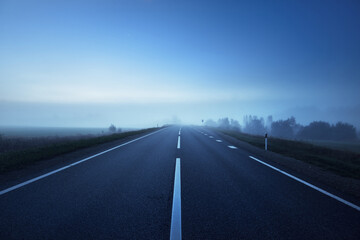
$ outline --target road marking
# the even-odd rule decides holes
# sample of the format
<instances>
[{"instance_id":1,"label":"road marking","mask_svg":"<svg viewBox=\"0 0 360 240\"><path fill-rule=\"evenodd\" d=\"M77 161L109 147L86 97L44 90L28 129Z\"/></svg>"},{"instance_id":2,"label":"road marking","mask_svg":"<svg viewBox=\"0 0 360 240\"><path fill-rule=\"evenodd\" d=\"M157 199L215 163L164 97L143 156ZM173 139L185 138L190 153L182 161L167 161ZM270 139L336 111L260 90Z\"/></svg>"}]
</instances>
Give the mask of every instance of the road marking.
<instances>
[{"instance_id":1,"label":"road marking","mask_svg":"<svg viewBox=\"0 0 360 240\"><path fill-rule=\"evenodd\" d=\"M174 182L173 199L172 212L171 225L170 236L170 240L181 240L182 236L181 235L181 184L180 163L180 158L176 158L175 175Z\"/></svg>"},{"instance_id":2,"label":"road marking","mask_svg":"<svg viewBox=\"0 0 360 240\"><path fill-rule=\"evenodd\" d=\"M29 184L49 176L81 163L89 160L96 157L116 149L144 138L164 130L165 129L160 129L162 130L159 130L132 140L104 151L91 156L73 163L55 170L37 177L11 187L0 191L0 195L2 195L9 192Z\"/></svg>"},{"instance_id":3,"label":"road marking","mask_svg":"<svg viewBox=\"0 0 360 240\"><path fill-rule=\"evenodd\" d=\"M328 196L349 206L359 211L360 211L360 207L339 197L328 192L305 181L294 176L271 165L264 162L252 156L249 156L250 158L254 160L283 174L303 184Z\"/></svg>"},{"instance_id":4,"label":"road marking","mask_svg":"<svg viewBox=\"0 0 360 240\"><path fill-rule=\"evenodd\" d=\"M232 149L237 149L237 147L229 145L228 147Z\"/></svg>"},{"instance_id":5,"label":"road marking","mask_svg":"<svg viewBox=\"0 0 360 240\"><path fill-rule=\"evenodd\" d=\"M209 138L215 138L213 136L209 136Z\"/></svg>"},{"instance_id":6,"label":"road marking","mask_svg":"<svg viewBox=\"0 0 360 240\"><path fill-rule=\"evenodd\" d=\"M180 149L180 136L178 136L178 138L177 149Z\"/></svg>"},{"instance_id":7,"label":"road marking","mask_svg":"<svg viewBox=\"0 0 360 240\"><path fill-rule=\"evenodd\" d=\"M181 134L181 129L180 127L179 134L180 136Z\"/></svg>"},{"instance_id":8,"label":"road marking","mask_svg":"<svg viewBox=\"0 0 360 240\"><path fill-rule=\"evenodd\" d=\"M209 135L205 133L204 135L206 136Z\"/></svg>"},{"instance_id":9,"label":"road marking","mask_svg":"<svg viewBox=\"0 0 360 240\"><path fill-rule=\"evenodd\" d=\"M222 140L215 140L218 142L222 142Z\"/></svg>"}]
</instances>

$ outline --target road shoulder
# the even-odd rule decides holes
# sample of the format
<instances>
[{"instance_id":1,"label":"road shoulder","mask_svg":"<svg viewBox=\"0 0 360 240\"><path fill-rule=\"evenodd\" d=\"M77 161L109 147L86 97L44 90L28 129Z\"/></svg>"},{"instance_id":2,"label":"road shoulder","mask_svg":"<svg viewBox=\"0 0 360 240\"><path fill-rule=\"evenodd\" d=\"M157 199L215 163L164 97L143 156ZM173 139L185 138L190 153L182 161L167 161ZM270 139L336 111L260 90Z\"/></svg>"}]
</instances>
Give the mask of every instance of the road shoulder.
<instances>
[{"instance_id":1,"label":"road shoulder","mask_svg":"<svg viewBox=\"0 0 360 240\"><path fill-rule=\"evenodd\" d=\"M318 186L331 191L336 194L341 195L355 203L359 203L360 195L360 180L341 176L334 174L333 172L327 171L321 168L299 160L281 155L273 152L264 150L242 141L217 131L215 132L225 140L241 149L244 149L258 158L284 170L300 178L310 182Z\"/></svg>"},{"instance_id":2,"label":"road shoulder","mask_svg":"<svg viewBox=\"0 0 360 240\"><path fill-rule=\"evenodd\" d=\"M0 174L0 189L4 189L28 180L55 170L78 161L109 149L138 138L157 131L155 130L126 137L115 141L109 142L86 148L81 149L68 153L57 156L56 157L40 161L34 163L23 167L23 168L6 172Z\"/></svg>"}]
</instances>

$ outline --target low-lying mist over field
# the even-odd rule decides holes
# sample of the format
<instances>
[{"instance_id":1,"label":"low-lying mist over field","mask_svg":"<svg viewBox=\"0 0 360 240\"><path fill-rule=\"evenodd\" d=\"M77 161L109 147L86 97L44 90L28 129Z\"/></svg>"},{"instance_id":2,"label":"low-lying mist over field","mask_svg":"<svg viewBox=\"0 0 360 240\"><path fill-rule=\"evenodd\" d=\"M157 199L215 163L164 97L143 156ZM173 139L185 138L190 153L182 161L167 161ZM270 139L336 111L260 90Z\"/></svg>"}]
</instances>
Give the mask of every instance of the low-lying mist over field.
<instances>
[{"instance_id":1,"label":"low-lying mist over field","mask_svg":"<svg viewBox=\"0 0 360 240\"><path fill-rule=\"evenodd\" d=\"M313 121L325 121L335 125L339 121L353 124L359 131L360 127L360 105L356 107L328 108L324 110L314 107L305 107L282 109L281 105L274 103L274 105L268 104L257 103L227 102L205 102L201 103L174 103L168 104L164 103L152 104L62 104L40 103L0 103L0 111L5 114L1 116L0 122L0 126L25 127L65 127L106 128L109 124L114 123L120 127L131 128L154 127L166 124L191 124L200 125L202 120L212 119L216 120L225 116L236 119L242 124L243 118L247 115L252 115L265 118L270 115L276 120L286 119L292 116L296 118L297 122L301 124L308 124ZM265 106L263 110L261 106Z\"/></svg>"}]
</instances>

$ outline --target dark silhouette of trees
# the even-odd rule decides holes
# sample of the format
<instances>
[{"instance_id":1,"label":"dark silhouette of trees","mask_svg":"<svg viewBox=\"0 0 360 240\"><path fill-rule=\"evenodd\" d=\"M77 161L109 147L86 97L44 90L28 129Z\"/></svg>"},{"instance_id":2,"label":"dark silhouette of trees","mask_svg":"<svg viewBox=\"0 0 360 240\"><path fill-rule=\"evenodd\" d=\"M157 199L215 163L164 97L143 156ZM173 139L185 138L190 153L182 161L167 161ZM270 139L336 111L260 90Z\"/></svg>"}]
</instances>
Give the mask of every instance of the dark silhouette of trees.
<instances>
[{"instance_id":1,"label":"dark silhouette of trees","mask_svg":"<svg viewBox=\"0 0 360 240\"><path fill-rule=\"evenodd\" d=\"M228 118L227 117L225 118L220 118L218 121L218 127L222 128L223 129L229 129L230 127L230 123Z\"/></svg>"},{"instance_id":2,"label":"dark silhouette of trees","mask_svg":"<svg viewBox=\"0 0 360 240\"><path fill-rule=\"evenodd\" d=\"M324 121L315 121L306 126L303 126L297 123L295 117L291 117L285 120L274 121L271 115L267 117L266 126L263 118L258 118L257 116L247 115L244 118L244 125L242 128L237 120L227 118L221 118L216 122L210 119L205 122L205 126L217 127L228 130L242 131L245 133L262 136L266 132L270 132L270 136L287 139L319 140L349 141L358 140L356 129L353 125L347 123L339 122L334 125L332 125Z\"/></svg>"},{"instance_id":3,"label":"dark silhouette of trees","mask_svg":"<svg viewBox=\"0 0 360 240\"><path fill-rule=\"evenodd\" d=\"M264 120L263 118L259 118L256 116L246 115L244 118L244 125L245 123L243 130L246 133L257 135L263 135L266 131L265 125L264 124Z\"/></svg>"},{"instance_id":4,"label":"dark silhouette of trees","mask_svg":"<svg viewBox=\"0 0 360 240\"><path fill-rule=\"evenodd\" d=\"M338 122L336 125L332 126L332 136L333 140L337 140L341 141L346 140L356 140L357 138L356 133L356 129L354 126L347 123Z\"/></svg>"},{"instance_id":5,"label":"dark silhouette of trees","mask_svg":"<svg viewBox=\"0 0 360 240\"><path fill-rule=\"evenodd\" d=\"M216 122L211 119L208 119L205 123L206 126L214 127L218 127L223 129L230 130L241 131L241 127L238 121L233 119L230 119L226 117L227 118L221 118Z\"/></svg>"},{"instance_id":6,"label":"dark silhouette of trees","mask_svg":"<svg viewBox=\"0 0 360 240\"><path fill-rule=\"evenodd\" d=\"M335 125L330 125L329 123L321 121L315 121L304 127L298 133L297 137L301 139L322 140L333 140L337 141L352 140L356 140L357 138L356 133L356 129L353 125L346 123L339 122Z\"/></svg>"},{"instance_id":7,"label":"dark silhouette of trees","mask_svg":"<svg viewBox=\"0 0 360 240\"><path fill-rule=\"evenodd\" d=\"M231 119L230 122L230 128L233 130L237 131L241 131L241 127L238 121L237 120Z\"/></svg>"},{"instance_id":8,"label":"dark silhouette of trees","mask_svg":"<svg viewBox=\"0 0 360 240\"><path fill-rule=\"evenodd\" d=\"M303 127L299 132L297 136L298 138L303 139L323 140L327 140L331 139L331 126L329 123L322 121L313 121L315 122L311 122L308 126Z\"/></svg>"},{"instance_id":9,"label":"dark silhouette of trees","mask_svg":"<svg viewBox=\"0 0 360 240\"><path fill-rule=\"evenodd\" d=\"M111 124L109 128L109 130L111 133L115 133L116 132L116 128L115 125Z\"/></svg>"},{"instance_id":10,"label":"dark silhouette of trees","mask_svg":"<svg viewBox=\"0 0 360 240\"><path fill-rule=\"evenodd\" d=\"M283 138L288 139L293 139L295 134L294 131L297 125L294 117L291 117L286 120L279 120L271 123L271 135L275 137Z\"/></svg>"}]
</instances>

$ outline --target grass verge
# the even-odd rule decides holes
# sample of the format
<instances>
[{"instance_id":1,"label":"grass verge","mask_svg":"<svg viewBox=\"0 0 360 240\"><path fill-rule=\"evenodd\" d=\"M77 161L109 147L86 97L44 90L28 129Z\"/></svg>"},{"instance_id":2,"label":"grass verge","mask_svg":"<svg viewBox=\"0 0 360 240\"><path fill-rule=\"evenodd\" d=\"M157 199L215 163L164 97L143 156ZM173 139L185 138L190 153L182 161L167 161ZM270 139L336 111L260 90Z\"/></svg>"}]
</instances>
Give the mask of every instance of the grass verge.
<instances>
[{"instance_id":1,"label":"grass verge","mask_svg":"<svg viewBox=\"0 0 360 240\"><path fill-rule=\"evenodd\" d=\"M75 151L81 149L95 146L100 144L107 143L113 141L122 139L127 137L150 132L156 130L156 128L150 128L141 130L125 132L121 133L117 133L110 135L80 139L68 140L70 141L55 143L41 147L37 147L23 150L13 151L2 153L0 153L0 173L5 172L11 170L18 169L35 162L43 160L52 158L57 156Z\"/></svg>"},{"instance_id":2,"label":"grass verge","mask_svg":"<svg viewBox=\"0 0 360 240\"><path fill-rule=\"evenodd\" d=\"M342 176L360 179L360 154L355 152L339 150L329 148L315 145L310 143L300 141L296 141L274 138L268 138L268 150L279 154L297 159L317 166L335 173ZM218 131L242 141L246 142L254 146L264 149L264 137L245 134L240 132L224 130L218 130Z\"/></svg>"}]
</instances>

